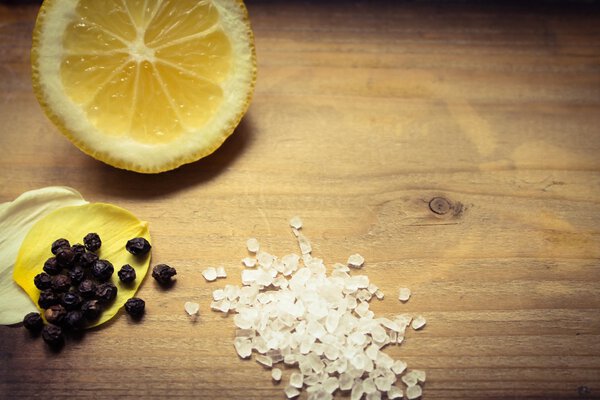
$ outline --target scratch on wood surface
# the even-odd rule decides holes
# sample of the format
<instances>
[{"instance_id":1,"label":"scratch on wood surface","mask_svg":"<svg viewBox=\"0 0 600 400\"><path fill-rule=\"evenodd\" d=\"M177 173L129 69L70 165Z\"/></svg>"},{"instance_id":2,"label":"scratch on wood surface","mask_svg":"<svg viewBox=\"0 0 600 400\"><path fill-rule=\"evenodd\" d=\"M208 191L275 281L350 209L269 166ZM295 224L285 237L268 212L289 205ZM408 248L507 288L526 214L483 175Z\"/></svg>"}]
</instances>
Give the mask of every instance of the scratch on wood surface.
<instances>
[{"instance_id":1,"label":"scratch on wood surface","mask_svg":"<svg viewBox=\"0 0 600 400\"><path fill-rule=\"evenodd\" d=\"M479 115L479 114L467 101L455 101L453 102L447 102L447 106L454 119L459 125L462 131L475 146L480 155L485 156L491 155L497 146L497 141L492 129L487 121Z\"/></svg>"},{"instance_id":2,"label":"scratch on wood surface","mask_svg":"<svg viewBox=\"0 0 600 400\"><path fill-rule=\"evenodd\" d=\"M271 232L271 226L268 218L266 214L261 207L257 207L258 211L261 215L263 220L264 221L267 228L267 232L270 236Z\"/></svg>"}]
</instances>

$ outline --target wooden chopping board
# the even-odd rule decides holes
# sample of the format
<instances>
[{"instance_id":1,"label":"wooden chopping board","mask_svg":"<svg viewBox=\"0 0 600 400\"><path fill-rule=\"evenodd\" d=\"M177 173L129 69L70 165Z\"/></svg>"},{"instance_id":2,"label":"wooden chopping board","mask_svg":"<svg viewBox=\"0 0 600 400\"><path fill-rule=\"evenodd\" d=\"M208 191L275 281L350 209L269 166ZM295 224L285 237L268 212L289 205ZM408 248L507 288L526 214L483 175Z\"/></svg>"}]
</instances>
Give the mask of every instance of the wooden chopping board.
<instances>
[{"instance_id":1,"label":"wooden chopping board","mask_svg":"<svg viewBox=\"0 0 600 400\"><path fill-rule=\"evenodd\" d=\"M298 250L286 221L300 214L316 254L330 266L357 252L366 258L364 273L385 292L384 300L370 303L375 315L422 314L428 320L425 329L409 332L403 345L389 348L386 353L428 373L423 399L600 399L600 8L593 2L548 3L488 2L484 5L420 2L251 1L248 6L256 38L259 76L252 107L233 136L212 156L168 173L148 177L115 169L87 157L65 140L45 117L32 94L28 53L38 2L0 2L0 201L10 201L25 190L51 185L76 187L90 201L113 202L149 222L154 242L153 265L162 261L178 268L176 287L164 292L148 279L138 294L147 301L148 313L140 324L122 315L55 354L19 327L0 327L0 398L177 398L280 399L291 369L284 369L284 382L274 385L268 372L253 361L240 361L233 350L234 319L209 311L211 291L227 283L238 284L246 238L257 237L263 248L279 256ZM207 284L200 274L206 266L225 266L228 280ZM184 314L183 303L189 300L201 303L201 317L194 323ZM400 286L410 287L414 296L404 305L396 299Z\"/></svg>"}]
</instances>

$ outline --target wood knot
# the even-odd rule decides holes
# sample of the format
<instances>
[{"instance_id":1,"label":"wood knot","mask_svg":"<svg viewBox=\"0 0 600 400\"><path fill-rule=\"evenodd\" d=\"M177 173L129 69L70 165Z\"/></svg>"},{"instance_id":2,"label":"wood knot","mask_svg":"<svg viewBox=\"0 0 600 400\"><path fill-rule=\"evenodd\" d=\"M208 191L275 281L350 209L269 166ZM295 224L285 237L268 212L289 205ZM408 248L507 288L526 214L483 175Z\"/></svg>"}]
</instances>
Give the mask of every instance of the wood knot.
<instances>
[{"instance_id":1,"label":"wood knot","mask_svg":"<svg viewBox=\"0 0 600 400\"><path fill-rule=\"evenodd\" d=\"M435 197L430 200L429 205L430 210L434 213L439 215L443 215L448 213L451 209L452 207L450 202L446 199L442 197Z\"/></svg>"},{"instance_id":2,"label":"wood knot","mask_svg":"<svg viewBox=\"0 0 600 400\"><path fill-rule=\"evenodd\" d=\"M428 204L431 212L440 217L458 217L463 213L464 209L463 205L459 202L455 202L447 198L440 196L436 196L431 199Z\"/></svg>"}]
</instances>

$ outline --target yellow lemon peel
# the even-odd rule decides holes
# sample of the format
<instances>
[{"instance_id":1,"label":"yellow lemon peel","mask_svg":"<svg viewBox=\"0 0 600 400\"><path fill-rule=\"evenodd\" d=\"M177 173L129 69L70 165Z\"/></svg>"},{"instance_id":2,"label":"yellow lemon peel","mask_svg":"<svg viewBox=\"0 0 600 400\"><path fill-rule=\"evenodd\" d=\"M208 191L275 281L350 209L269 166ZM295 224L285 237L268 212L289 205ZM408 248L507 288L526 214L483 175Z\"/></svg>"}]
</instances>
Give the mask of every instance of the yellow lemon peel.
<instances>
[{"instance_id":1,"label":"yellow lemon peel","mask_svg":"<svg viewBox=\"0 0 600 400\"><path fill-rule=\"evenodd\" d=\"M138 219L130 212L114 205L103 203L93 203L77 206L63 207L47 215L36 223L29 231L23 242L16 260L13 276L14 280L30 297L37 306L40 291L35 287L33 280L36 275L41 272L44 262L51 256L50 245L56 238L64 238L73 243L81 243L83 238L87 233L96 232L102 238L102 246L97 253L101 259L106 259L114 265L116 271L110 279L118 288L117 298L103 312L98 320L94 321L89 327L97 326L109 320L115 315L128 299L134 296L146 274L150 263L150 256L134 256L125 250L125 245L128 240L137 237L142 237L150 242L150 236L147 223ZM137 277L133 283L127 285L120 282L116 273L123 264L129 264L135 269Z\"/></svg>"}]
</instances>

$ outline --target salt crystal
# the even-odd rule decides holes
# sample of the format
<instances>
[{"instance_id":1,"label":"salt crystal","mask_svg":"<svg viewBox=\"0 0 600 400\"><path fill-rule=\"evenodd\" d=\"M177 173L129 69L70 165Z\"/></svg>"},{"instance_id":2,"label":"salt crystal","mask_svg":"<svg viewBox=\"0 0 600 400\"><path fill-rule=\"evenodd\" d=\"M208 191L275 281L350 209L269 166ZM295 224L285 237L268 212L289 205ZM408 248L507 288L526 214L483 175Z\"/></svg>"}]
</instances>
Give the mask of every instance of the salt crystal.
<instances>
[{"instance_id":1,"label":"salt crystal","mask_svg":"<svg viewBox=\"0 0 600 400\"><path fill-rule=\"evenodd\" d=\"M355 382L352 387L351 396L351 400L360 400L362 397L364 393L362 382L359 380L360 381L355 381Z\"/></svg>"},{"instance_id":2,"label":"salt crystal","mask_svg":"<svg viewBox=\"0 0 600 400\"><path fill-rule=\"evenodd\" d=\"M401 379L405 384L408 387L416 385L418 381L417 376L413 373L415 372L411 371L403 375Z\"/></svg>"},{"instance_id":3,"label":"salt crystal","mask_svg":"<svg viewBox=\"0 0 600 400\"><path fill-rule=\"evenodd\" d=\"M421 397L422 393L422 390L420 386L416 385L412 386L409 386L406 390L406 398L409 400L417 399L417 398Z\"/></svg>"},{"instance_id":4,"label":"salt crystal","mask_svg":"<svg viewBox=\"0 0 600 400\"><path fill-rule=\"evenodd\" d=\"M250 340L243 338L236 338L234 341L234 346L239 357L244 359L250 357L252 353L252 344Z\"/></svg>"},{"instance_id":5,"label":"salt crystal","mask_svg":"<svg viewBox=\"0 0 600 400\"><path fill-rule=\"evenodd\" d=\"M378 289L375 293L375 297L376 296L378 300L383 300L384 296L384 295L383 291L382 291Z\"/></svg>"},{"instance_id":6,"label":"salt crystal","mask_svg":"<svg viewBox=\"0 0 600 400\"><path fill-rule=\"evenodd\" d=\"M379 391L383 392L387 392L391 387L391 382L387 379L384 377L379 377L374 380L376 386Z\"/></svg>"},{"instance_id":7,"label":"salt crystal","mask_svg":"<svg viewBox=\"0 0 600 400\"><path fill-rule=\"evenodd\" d=\"M218 267L217 266L216 271L217 278L226 278L227 276L226 272L224 268L225 267Z\"/></svg>"},{"instance_id":8,"label":"salt crystal","mask_svg":"<svg viewBox=\"0 0 600 400\"><path fill-rule=\"evenodd\" d=\"M264 252L261 251L257 256L258 264L264 268L269 269L271 268L273 263L275 259L274 256L268 253Z\"/></svg>"},{"instance_id":9,"label":"salt crystal","mask_svg":"<svg viewBox=\"0 0 600 400\"><path fill-rule=\"evenodd\" d=\"M215 268L213 267L207 267L202 273L202 274L206 281L210 282L216 280L217 278L217 272Z\"/></svg>"},{"instance_id":10,"label":"salt crystal","mask_svg":"<svg viewBox=\"0 0 600 400\"><path fill-rule=\"evenodd\" d=\"M297 236L299 246L302 254L304 255L312 252L312 247L309 241L303 234L299 233L298 234L298 238Z\"/></svg>"},{"instance_id":11,"label":"salt crystal","mask_svg":"<svg viewBox=\"0 0 600 400\"><path fill-rule=\"evenodd\" d=\"M365 354L373 361L377 359L377 356L379 352L379 348L375 345L371 345L367 347Z\"/></svg>"},{"instance_id":12,"label":"salt crystal","mask_svg":"<svg viewBox=\"0 0 600 400\"><path fill-rule=\"evenodd\" d=\"M266 355L271 359L273 365L280 362L283 361L284 358L281 352L281 350L277 349L272 349L267 351Z\"/></svg>"},{"instance_id":13,"label":"salt crystal","mask_svg":"<svg viewBox=\"0 0 600 400\"><path fill-rule=\"evenodd\" d=\"M271 372L272 379L277 382L281 380L282 374L282 370L278 368L273 368Z\"/></svg>"},{"instance_id":14,"label":"salt crystal","mask_svg":"<svg viewBox=\"0 0 600 400\"><path fill-rule=\"evenodd\" d=\"M426 323L426 319L423 316L419 315L412 320L411 327L416 330L418 330L424 327Z\"/></svg>"},{"instance_id":15,"label":"salt crystal","mask_svg":"<svg viewBox=\"0 0 600 400\"><path fill-rule=\"evenodd\" d=\"M366 342L366 336L363 334L359 332L353 332L349 337L349 341L350 341L356 345L361 346Z\"/></svg>"},{"instance_id":16,"label":"salt crystal","mask_svg":"<svg viewBox=\"0 0 600 400\"><path fill-rule=\"evenodd\" d=\"M426 379L426 375L425 371L421 370L413 369L415 370L412 370L413 373L419 382L424 383Z\"/></svg>"},{"instance_id":17,"label":"salt crystal","mask_svg":"<svg viewBox=\"0 0 600 400\"><path fill-rule=\"evenodd\" d=\"M364 317L368 311L369 309L369 303L367 302L359 302L361 303L357 305L355 309L355 311L360 317Z\"/></svg>"},{"instance_id":18,"label":"salt crystal","mask_svg":"<svg viewBox=\"0 0 600 400\"><path fill-rule=\"evenodd\" d=\"M381 393L376 391L377 392L368 393L366 397L366 400L380 400L381 398Z\"/></svg>"},{"instance_id":19,"label":"salt crystal","mask_svg":"<svg viewBox=\"0 0 600 400\"><path fill-rule=\"evenodd\" d=\"M298 389L292 386L287 386L285 390L284 391L287 398L290 399L299 396L300 392Z\"/></svg>"},{"instance_id":20,"label":"salt crystal","mask_svg":"<svg viewBox=\"0 0 600 400\"><path fill-rule=\"evenodd\" d=\"M363 302L367 302L371 300L372 296L372 294L365 289L359 289L356 296L359 301Z\"/></svg>"},{"instance_id":21,"label":"salt crystal","mask_svg":"<svg viewBox=\"0 0 600 400\"><path fill-rule=\"evenodd\" d=\"M326 331L330 333L334 333L337 328L339 324L340 316L340 314L336 312L331 312L327 315L326 319L325 324Z\"/></svg>"},{"instance_id":22,"label":"salt crystal","mask_svg":"<svg viewBox=\"0 0 600 400\"><path fill-rule=\"evenodd\" d=\"M270 357L262 355L261 356L260 354L255 357L256 361L262 365L269 368L272 367L272 360Z\"/></svg>"},{"instance_id":23,"label":"salt crystal","mask_svg":"<svg viewBox=\"0 0 600 400\"><path fill-rule=\"evenodd\" d=\"M335 263L333 267L334 269L334 271L343 272L349 272L350 270L351 269L347 267L349 266L339 263Z\"/></svg>"},{"instance_id":24,"label":"salt crystal","mask_svg":"<svg viewBox=\"0 0 600 400\"><path fill-rule=\"evenodd\" d=\"M265 340L260 336L257 336L252 339L252 343L253 349L255 349L258 353L265 354L269 349L269 348Z\"/></svg>"},{"instance_id":25,"label":"salt crystal","mask_svg":"<svg viewBox=\"0 0 600 400\"><path fill-rule=\"evenodd\" d=\"M374 341L376 342L380 342L380 343L385 341L387 337L387 334L383 328L379 325L375 325L372 329L371 331L371 335Z\"/></svg>"},{"instance_id":26,"label":"salt crystal","mask_svg":"<svg viewBox=\"0 0 600 400\"><path fill-rule=\"evenodd\" d=\"M302 388L303 384L303 375L297 372L293 372L290 376L290 381L289 379L290 386L297 388Z\"/></svg>"},{"instance_id":27,"label":"salt crystal","mask_svg":"<svg viewBox=\"0 0 600 400\"><path fill-rule=\"evenodd\" d=\"M411 295L411 290L408 288L407 288L404 287L399 289L399 300L403 302L404 302L408 301Z\"/></svg>"},{"instance_id":28,"label":"salt crystal","mask_svg":"<svg viewBox=\"0 0 600 400\"><path fill-rule=\"evenodd\" d=\"M396 332L400 331L400 327L398 323L387 318L378 318L379 323L383 326L388 329Z\"/></svg>"},{"instance_id":29,"label":"salt crystal","mask_svg":"<svg viewBox=\"0 0 600 400\"><path fill-rule=\"evenodd\" d=\"M193 316L198 314L199 310L199 304L195 302L188 302L190 301L184 303L184 309L188 315Z\"/></svg>"},{"instance_id":30,"label":"salt crystal","mask_svg":"<svg viewBox=\"0 0 600 400\"><path fill-rule=\"evenodd\" d=\"M228 313L228 312L231 308L231 303L226 299L224 299L220 301L218 305L218 311L220 311L224 313Z\"/></svg>"},{"instance_id":31,"label":"salt crystal","mask_svg":"<svg viewBox=\"0 0 600 400\"><path fill-rule=\"evenodd\" d=\"M363 388L365 392L367 394L376 392L377 390L373 379L369 378L368 378L363 381Z\"/></svg>"},{"instance_id":32,"label":"salt crystal","mask_svg":"<svg viewBox=\"0 0 600 400\"><path fill-rule=\"evenodd\" d=\"M346 373L342 373L339 378L339 386L340 390L345 391L349 390L353 387L354 380L350 375Z\"/></svg>"},{"instance_id":33,"label":"salt crystal","mask_svg":"<svg viewBox=\"0 0 600 400\"><path fill-rule=\"evenodd\" d=\"M237 299L238 297L239 299L240 288L236 286L232 285L226 285L224 289L223 289L226 296L228 300L232 301Z\"/></svg>"},{"instance_id":34,"label":"salt crystal","mask_svg":"<svg viewBox=\"0 0 600 400\"><path fill-rule=\"evenodd\" d=\"M370 283L367 288L367 289L371 294L375 294L379 289L375 284L371 283Z\"/></svg>"},{"instance_id":35,"label":"salt crystal","mask_svg":"<svg viewBox=\"0 0 600 400\"><path fill-rule=\"evenodd\" d=\"M247 267L254 267L257 265L257 261L255 258L249 257L244 257L246 258L242 259L242 263Z\"/></svg>"},{"instance_id":36,"label":"salt crystal","mask_svg":"<svg viewBox=\"0 0 600 400\"><path fill-rule=\"evenodd\" d=\"M408 326L411 322L413 317L407 314L400 314L395 317L395 321L399 324L401 325Z\"/></svg>"},{"instance_id":37,"label":"salt crystal","mask_svg":"<svg viewBox=\"0 0 600 400\"><path fill-rule=\"evenodd\" d=\"M393 372L397 375L399 375L403 373L406 369L407 368L407 364L404 362L400 360L395 360L391 368L392 372Z\"/></svg>"},{"instance_id":38,"label":"salt crystal","mask_svg":"<svg viewBox=\"0 0 600 400\"><path fill-rule=\"evenodd\" d=\"M222 289L216 289L218 290L214 290L212 294L213 300L218 301L223 299L226 298L226 295L224 290Z\"/></svg>"},{"instance_id":39,"label":"salt crystal","mask_svg":"<svg viewBox=\"0 0 600 400\"><path fill-rule=\"evenodd\" d=\"M403 397L403 390L395 386L392 386L387 392L387 397L392 400L394 399L398 399Z\"/></svg>"},{"instance_id":40,"label":"salt crystal","mask_svg":"<svg viewBox=\"0 0 600 400\"><path fill-rule=\"evenodd\" d=\"M260 248L258 240L255 238L249 238L246 243L248 251L254 253L256 253L259 249Z\"/></svg>"},{"instance_id":41,"label":"salt crystal","mask_svg":"<svg viewBox=\"0 0 600 400\"><path fill-rule=\"evenodd\" d=\"M296 217L291 218L289 222L290 226L295 229L298 230L302 228L302 221L299 216L294 216Z\"/></svg>"},{"instance_id":42,"label":"salt crystal","mask_svg":"<svg viewBox=\"0 0 600 400\"><path fill-rule=\"evenodd\" d=\"M310 373L304 376L304 385L310 386L307 388L307 392L313 392L314 390L318 390L321 388L317 387L313 387L321 383L321 378L319 374L314 373Z\"/></svg>"},{"instance_id":43,"label":"salt crystal","mask_svg":"<svg viewBox=\"0 0 600 400\"><path fill-rule=\"evenodd\" d=\"M289 354L284 356L284 363L287 365L294 365L298 363L297 357L293 354Z\"/></svg>"},{"instance_id":44,"label":"salt crystal","mask_svg":"<svg viewBox=\"0 0 600 400\"><path fill-rule=\"evenodd\" d=\"M363 265L365 260L364 259L360 254L352 254L348 259L347 263L350 267L357 268L361 268Z\"/></svg>"},{"instance_id":45,"label":"salt crystal","mask_svg":"<svg viewBox=\"0 0 600 400\"><path fill-rule=\"evenodd\" d=\"M248 285L253 282L256 282L258 275L259 271L257 270L243 270L242 273L242 282L244 285Z\"/></svg>"},{"instance_id":46,"label":"salt crystal","mask_svg":"<svg viewBox=\"0 0 600 400\"><path fill-rule=\"evenodd\" d=\"M327 377L323 383L323 387L325 391L329 393L333 393L337 390L339 386L339 382L337 378L333 377L329 377L328 379Z\"/></svg>"}]
</instances>

